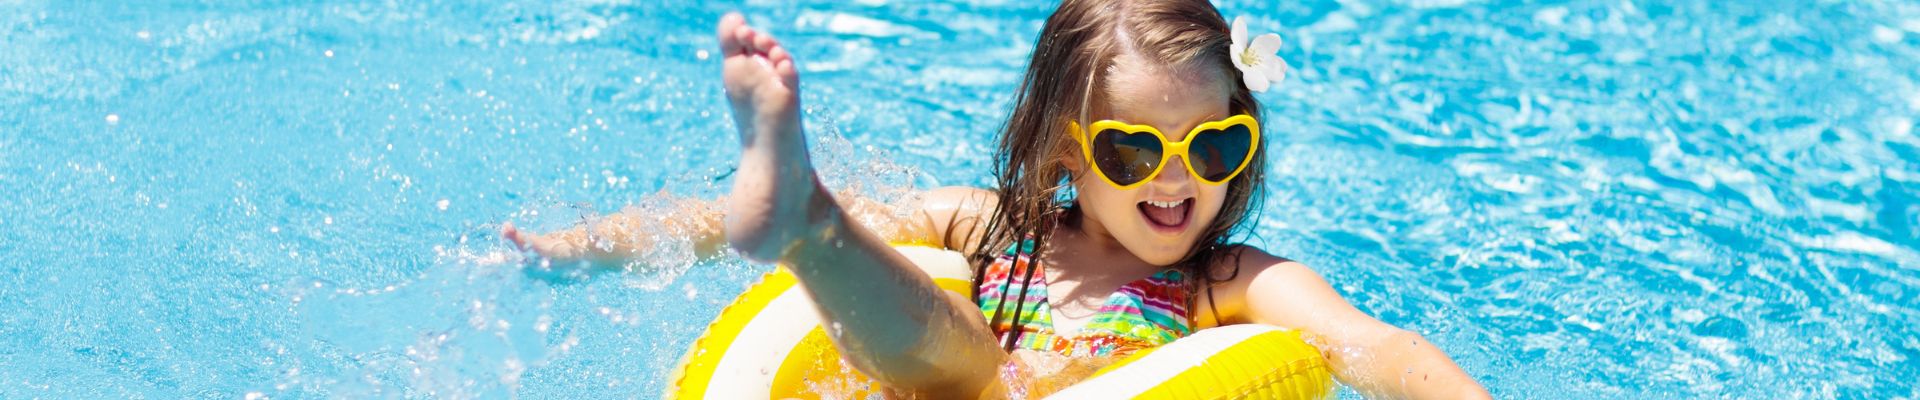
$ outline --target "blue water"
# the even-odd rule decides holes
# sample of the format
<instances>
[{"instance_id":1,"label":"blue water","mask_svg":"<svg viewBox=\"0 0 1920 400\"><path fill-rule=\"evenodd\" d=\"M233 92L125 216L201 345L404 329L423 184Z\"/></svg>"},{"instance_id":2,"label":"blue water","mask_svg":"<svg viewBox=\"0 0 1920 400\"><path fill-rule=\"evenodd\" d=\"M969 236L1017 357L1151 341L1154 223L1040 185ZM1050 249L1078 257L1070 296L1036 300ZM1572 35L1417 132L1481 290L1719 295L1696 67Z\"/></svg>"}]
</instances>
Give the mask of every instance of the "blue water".
<instances>
[{"instance_id":1,"label":"blue water","mask_svg":"<svg viewBox=\"0 0 1920 400\"><path fill-rule=\"evenodd\" d=\"M986 184L990 145L1049 4L894 0L661 4L650 1L119 1L0 0L0 296L0 398L655 397L670 366L709 318L767 266L691 260L682 243L654 258L645 272L560 280L529 277L493 233L504 220L547 230L630 205L659 208L671 196L709 197L724 192L736 146L721 98L711 25L722 12L737 9L787 41L800 59L814 149L831 184L894 202L910 187ZM1254 30L1282 33L1293 79L1267 94L1273 197L1261 208L1254 243L1312 265L1363 310L1429 337L1502 398L1920 398L1920 133L1920 5L1910 1L1306 1L1222 3L1227 15L1250 15Z\"/></svg>"}]
</instances>

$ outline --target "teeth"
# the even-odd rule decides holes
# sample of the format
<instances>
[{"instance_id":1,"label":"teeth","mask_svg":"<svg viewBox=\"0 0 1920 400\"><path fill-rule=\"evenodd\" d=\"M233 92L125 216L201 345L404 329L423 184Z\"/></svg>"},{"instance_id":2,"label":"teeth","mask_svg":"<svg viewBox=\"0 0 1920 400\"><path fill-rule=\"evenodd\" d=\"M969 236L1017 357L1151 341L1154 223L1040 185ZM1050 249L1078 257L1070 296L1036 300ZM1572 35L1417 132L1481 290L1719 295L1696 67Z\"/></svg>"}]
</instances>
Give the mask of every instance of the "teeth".
<instances>
[{"instance_id":1,"label":"teeth","mask_svg":"<svg viewBox=\"0 0 1920 400\"><path fill-rule=\"evenodd\" d=\"M1151 206L1162 208L1170 208L1177 207L1185 201L1146 201Z\"/></svg>"}]
</instances>

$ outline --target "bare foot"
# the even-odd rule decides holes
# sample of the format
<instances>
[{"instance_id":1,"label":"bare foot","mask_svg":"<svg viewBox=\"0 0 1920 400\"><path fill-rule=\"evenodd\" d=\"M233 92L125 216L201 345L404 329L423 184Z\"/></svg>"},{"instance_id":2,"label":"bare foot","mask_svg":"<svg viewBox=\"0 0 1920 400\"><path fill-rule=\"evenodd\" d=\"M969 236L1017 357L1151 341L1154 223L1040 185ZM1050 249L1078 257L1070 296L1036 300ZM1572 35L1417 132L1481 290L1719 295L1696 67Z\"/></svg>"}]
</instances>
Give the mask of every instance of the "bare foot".
<instances>
[{"instance_id":1,"label":"bare foot","mask_svg":"<svg viewBox=\"0 0 1920 400\"><path fill-rule=\"evenodd\" d=\"M815 218L809 218L809 210L817 209L823 197L830 208L831 200L819 185L808 157L799 113L798 74L791 54L769 35L750 28L739 13L731 13L721 19L718 29L718 37L724 54L723 81L743 148L733 190L729 197L725 227L729 244L748 258L764 262L777 260L788 247L810 230Z\"/></svg>"}]
</instances>

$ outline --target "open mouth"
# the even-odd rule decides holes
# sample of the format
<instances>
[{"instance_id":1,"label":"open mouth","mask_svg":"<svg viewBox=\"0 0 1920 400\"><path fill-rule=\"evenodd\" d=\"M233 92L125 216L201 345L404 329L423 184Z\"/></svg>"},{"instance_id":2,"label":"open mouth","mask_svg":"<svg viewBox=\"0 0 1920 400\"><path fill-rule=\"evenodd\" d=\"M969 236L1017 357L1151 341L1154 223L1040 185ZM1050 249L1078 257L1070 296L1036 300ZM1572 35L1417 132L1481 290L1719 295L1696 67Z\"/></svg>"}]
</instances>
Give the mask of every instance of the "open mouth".
<instances>
[{"instance_id":1,"label":"open mouth","mask_svg":"<svg viewBox=\"0 0 1920 400\"><path fill-rule=\"evenodd\" d=\"M1147 201L1139 203L1138 206L1149 225L1157 231L1177 233L1183 230L1190 219L1193 199L1189 198L1177 201Z\"/></svg>"}]
</instances>

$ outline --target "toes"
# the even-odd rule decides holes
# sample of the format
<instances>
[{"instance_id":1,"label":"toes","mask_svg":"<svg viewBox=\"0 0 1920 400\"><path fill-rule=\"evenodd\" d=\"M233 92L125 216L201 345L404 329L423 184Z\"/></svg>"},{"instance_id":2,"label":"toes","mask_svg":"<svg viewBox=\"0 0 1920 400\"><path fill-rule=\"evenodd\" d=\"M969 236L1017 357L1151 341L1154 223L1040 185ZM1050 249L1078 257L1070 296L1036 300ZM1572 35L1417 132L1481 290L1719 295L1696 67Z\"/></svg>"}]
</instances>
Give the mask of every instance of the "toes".
<instances>
[{"instance_id":1,"label":"toes","mask_svg":"<svg viewBox=\"0 0 1920 400\"><path fill-rule=\"evenodd\" d=\"M724 55L729 57L743 54L756 55L767 55L780 47L778 42L772 36L756 30L747 24L743 16L737 13L730 13L722 17L718 30L718 34Z\"/></svg>"},{"instance_id":2,"label":"toes","mask_svg":"<svg viewBox=\"0 0 1920 400\"><path fill-rule=\"evenodd\" d=\"M760 33L753 38L753 46L761 53L769 53L773 50L779 47L778 41L774 39L772 35Z\"/></svg>"},{"instance_id":3,"label":"toes","mask_svg":"<svg viewBox=\"0 0 1920 400\"><path fill-rule=\"evenodd\" d=\"M766 53L769 62L776 65L783 61L791 61L791 54L782 46L776 46Z\"/></svg>"},{"instance_id":4,"label":"toes","mask_svg":"<svg viewBox=\"0 0 1920 400\"><path fill-rule=\"evenodd\" d=\"M755 47L754 43L758 33L750 27L744 25L737 28L734 32L734 38L742 47L743 53L750 54L757 54L763 51Z\"/></svg>"},{"instance_id":5,"label":"toes","mask_svg":"<svg viewBox=\"0 0 1920 400\"><path fill-rule=\"evenodd\" d=\"M719 37L724 56L732 56L742 54L745 50L744 46L747 42L737 40L735 33L738 29L745 26L745 19L740 13L729 13L721 18L718 28L718 37Z\"/></svg>"},{"instance_id":6,"label":"toes","mask_svg":"<svg viewBox=\"0 0 1920 400\"><path fill-rule=\"evenodd\" d=\"M774 64L776 72L786 87L792 89L797 88L798 82L797 70L791 59L780 61Z\"/></svg>"}]
</instances>

